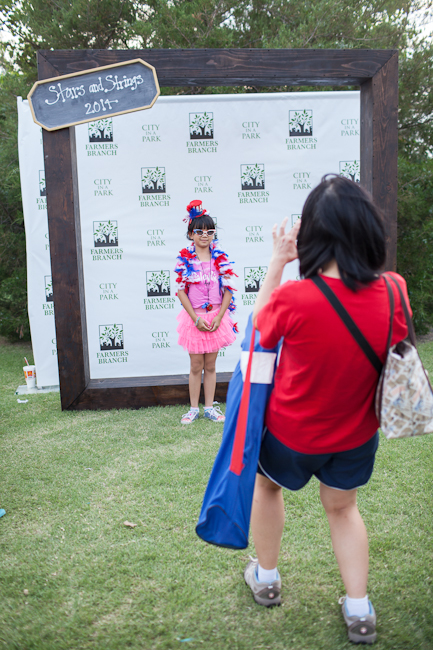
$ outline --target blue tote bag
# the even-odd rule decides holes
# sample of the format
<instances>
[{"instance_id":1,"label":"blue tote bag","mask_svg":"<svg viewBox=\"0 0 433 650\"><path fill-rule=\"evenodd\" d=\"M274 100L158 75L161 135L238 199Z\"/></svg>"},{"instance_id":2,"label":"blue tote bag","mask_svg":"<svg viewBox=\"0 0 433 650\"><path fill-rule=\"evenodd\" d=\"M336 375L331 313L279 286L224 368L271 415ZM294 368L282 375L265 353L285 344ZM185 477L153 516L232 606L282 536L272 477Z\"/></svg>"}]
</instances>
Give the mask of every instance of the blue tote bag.
<instances>
[{"instance_id":1,"label":"blue tote bag","mask_svg":"<svg viewBox=\"0 0 433 650\"><path fill-rule=\"evenodd\" d=\"M214 463L205 494L199 519L196 529L197 535L205 541L220 546L235 549L247 548L253 494L263 429L266 407L272 388L279 346L268 351L259 345L260 334L253 326L250 314L242 346L241 359L238 363L231 379L227 395L226 414L222 442Z\"/></svg>"}]
</instances>

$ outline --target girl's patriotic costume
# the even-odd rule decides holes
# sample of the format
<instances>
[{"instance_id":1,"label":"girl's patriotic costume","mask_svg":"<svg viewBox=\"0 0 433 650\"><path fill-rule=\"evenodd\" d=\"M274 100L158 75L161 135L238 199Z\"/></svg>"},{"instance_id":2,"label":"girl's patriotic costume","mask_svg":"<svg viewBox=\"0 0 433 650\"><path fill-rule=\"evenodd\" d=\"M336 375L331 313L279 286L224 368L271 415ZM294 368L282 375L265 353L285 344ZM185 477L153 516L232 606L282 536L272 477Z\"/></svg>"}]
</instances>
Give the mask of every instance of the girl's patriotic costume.
<instances>
[{"instance_id":1,"label":"girl's patriotic costume","mask_svg":"<svg viewBox=\"0 0 433 650\"><path fill-rule=\"evenodd\" d=\"M235 342L235 332L237 332L237 326L232 320L229 313L235 311L235 303L232 295L231 301L216 331L212 332L198 330L193 321L184 308L177 317L178 324L177 331L179 335L178 343L184 347L189 353L196 354L215 352ZM202 265L196 253L194 243L181 250L178 256L175 271L177 275L178 290L184 290L187 296L191 285L204 284L203 279ZM231 294L235 291L233 280L236 275L226 253L218 248L218 240L210 241L211 261L211 268L217 272L220 298L221 303L225 290L229 290ZM212 305L205 301L199 308L194 307L197 314L209 324L219 312L221 304ZM209 277L213 274L210 270Z\"/></svg>"}]
</instances>

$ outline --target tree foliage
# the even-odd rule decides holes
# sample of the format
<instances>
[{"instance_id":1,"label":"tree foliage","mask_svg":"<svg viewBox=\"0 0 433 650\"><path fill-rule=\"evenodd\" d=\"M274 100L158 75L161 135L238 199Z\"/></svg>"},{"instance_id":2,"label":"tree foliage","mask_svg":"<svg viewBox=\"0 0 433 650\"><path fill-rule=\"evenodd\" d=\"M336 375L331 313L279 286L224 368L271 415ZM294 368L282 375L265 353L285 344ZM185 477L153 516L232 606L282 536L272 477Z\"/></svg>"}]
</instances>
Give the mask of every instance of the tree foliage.
<instances>
[{"instance_id":1,"label":"tree foliage","mask_svg":"<svg viewBox=\"0 0 433 650\"><path fill-rule=\"evenodd\" d=\"M0 0L1 20L12 37L0 46L1 61L6 72L0 78L0 334L29 337L25 288L25 248L17 153L16 95L26 95L30 84L37 79L36 52L41 49L174 48L352 48L399 49L399 184L398 269L407 280L418 333L425 331L433 322L433 44L419 36L412 19L413 12L432 14L433 0L324 0L307 3L302 0L240 0L235 3L224 0L73 0ZM163 93L184 92L250 92L299 90L299 88L244 88L227 88L163 89Z\"/></svg>"}]
</instances>

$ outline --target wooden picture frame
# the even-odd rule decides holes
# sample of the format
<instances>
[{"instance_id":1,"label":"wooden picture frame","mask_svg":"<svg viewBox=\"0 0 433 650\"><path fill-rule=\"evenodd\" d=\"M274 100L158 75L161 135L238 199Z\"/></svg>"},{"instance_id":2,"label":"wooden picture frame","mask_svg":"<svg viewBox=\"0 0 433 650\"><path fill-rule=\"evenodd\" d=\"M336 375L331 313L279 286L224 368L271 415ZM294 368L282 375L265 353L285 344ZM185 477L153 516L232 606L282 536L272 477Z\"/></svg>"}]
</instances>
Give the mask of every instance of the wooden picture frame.
<instances>
[{"instance_id":1,"label":"wooden picture frame","mask_svg":"<svg viewBox=\"0 0 433 650\"><path fill-rule=\"evenodd\" d=\"M361 90L361 184L371 192L385 216L387 239L387 270L394 270L396 265L397 216L397 156L398 52L394 50L276 50L254 49L230 50L192 49L188 50L108 50L40 51L38 55L38 71L40 80L140 58L156 68L160 86L257 86L333 86L358 85ZM48 216L61 399L62 409L90 409L137 408L154 405L189 403L188 375L100 379L90 380L88 353L75 144L75 129L71 127L50 132L43 130ZM217 373L216 399L224 401L231 373Z\"/></svg>"}]
</instances>

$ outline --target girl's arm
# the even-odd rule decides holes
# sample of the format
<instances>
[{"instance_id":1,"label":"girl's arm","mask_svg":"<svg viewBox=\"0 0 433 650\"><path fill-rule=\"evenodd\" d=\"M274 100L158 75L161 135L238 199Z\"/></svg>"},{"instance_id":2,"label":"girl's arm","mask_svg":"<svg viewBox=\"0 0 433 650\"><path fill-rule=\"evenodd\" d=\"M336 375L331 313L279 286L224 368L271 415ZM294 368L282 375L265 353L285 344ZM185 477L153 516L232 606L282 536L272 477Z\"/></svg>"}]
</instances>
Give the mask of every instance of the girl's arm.
<instances>
[{"instance_id":1,"label":"girl's arm","mask_svg":"<svg viewBox=\"0 0 433 650\"><path fill-rule=\"evenodd\" d=\"M226 287L224 294L222 302L221 307L217 315L213 319L211 324L210 331L215 331L219 326L223 317L225 312L230 304L232 296L232 294Z\"/></svg>"},{"instance_id":2,"label":"girl's arm","mask_svg":"<svg viewBox=\"0 0 433 650\"><path fill-rule=\"evenodd\" d=\"M285 229L288 219L285 217L278 231L278 227L276 223L272 229L273 243L273 252L265 279L258 293L253 312L253 323L256 327L256 322L258 314L263 307L267 304L274 289L280 285L284 268L286 264L298 258L297 245L297 238L301 223L300 219L286 235Z\"/></svg>"},{"instance_id":3,"label":"girl's arm","mask_svg":"<svg viewBox=\"0 0 433 650\"><path fill-rule=\"evenodd\" d=\"M198 317L194 310L190 301L185 291L183 290L178 290L178 297L182 305L189 315L195 324ZM197 324L197 328L201 331L207 331L211 330L211 328L204 319L200 317Z\"/></svg>"}]
</instances>

